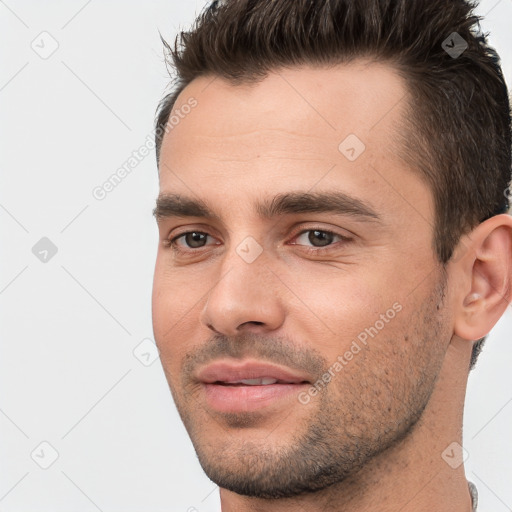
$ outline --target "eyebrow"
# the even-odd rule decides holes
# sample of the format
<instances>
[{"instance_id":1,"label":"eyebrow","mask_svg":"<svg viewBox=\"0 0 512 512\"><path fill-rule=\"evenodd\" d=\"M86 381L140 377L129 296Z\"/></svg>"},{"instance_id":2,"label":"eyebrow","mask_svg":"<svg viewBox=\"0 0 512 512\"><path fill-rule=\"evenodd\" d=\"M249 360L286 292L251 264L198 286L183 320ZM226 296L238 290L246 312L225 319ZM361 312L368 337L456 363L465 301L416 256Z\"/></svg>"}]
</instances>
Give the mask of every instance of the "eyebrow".
<instances>
[{"instance_id":1,"label":"eyebrow","mask_svg":"<svg viewBox=\"0 0 512 512\"><path fill-rule=\"evenodd\" d=\"M342 192L334 191L332 192L290 192L279 194L271 198L254 203L254 208L259 217L263 219L270 219L278 216L305 213L330 213L347 216L355 217L363 221L381 221L380 215L368 204L359 199ZM177 194L161 193L157 199L153 214L159 223L163 219L174 217L200 217L220 221L220 217L211 210L205 202L199 199L195 199Z\"/></svg>"}]
</instances>

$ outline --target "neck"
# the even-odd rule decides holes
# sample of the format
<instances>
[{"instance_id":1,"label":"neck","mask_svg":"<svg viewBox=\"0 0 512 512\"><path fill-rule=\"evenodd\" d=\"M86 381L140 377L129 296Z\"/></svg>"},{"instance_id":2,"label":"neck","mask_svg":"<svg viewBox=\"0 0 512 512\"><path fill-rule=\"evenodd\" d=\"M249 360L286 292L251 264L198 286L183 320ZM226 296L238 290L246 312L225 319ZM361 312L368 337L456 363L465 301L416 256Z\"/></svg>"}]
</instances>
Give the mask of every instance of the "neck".
<instances>
[{"instance_id":1,"label":"neck","mask_svg":"<svg viewBox=\"0 0 512 512\"><path fill-rule=\"evenodd\" d=\"M469 362L467 343L454 338L448 349L444 363L431 398L421 418L405 438L372 459L368 464L345 480L324 490L291 498L271 500L242 496L222 488L220 494L223 512L290 512L300 510L311 512L365 512L369 510L378 510L382 512L432 512L472 512L470 493L462 464L457 465L461 460L461 448L454 444L462 445L462 420Z\"/></svg>"}]
</instances>

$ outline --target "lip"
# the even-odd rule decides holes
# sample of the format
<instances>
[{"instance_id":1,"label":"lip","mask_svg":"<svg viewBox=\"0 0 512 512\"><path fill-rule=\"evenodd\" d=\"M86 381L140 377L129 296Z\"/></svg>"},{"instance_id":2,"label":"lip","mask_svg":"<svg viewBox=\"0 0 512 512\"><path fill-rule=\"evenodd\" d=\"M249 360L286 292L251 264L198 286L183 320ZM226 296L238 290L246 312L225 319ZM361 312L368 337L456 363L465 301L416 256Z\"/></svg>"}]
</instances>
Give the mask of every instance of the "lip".
<instances>
[{"instance_id":1,"label":"lip","mask_svg":"<svg viewBox=\"0 0 512 512\"><path fill-rule=\"evenodd\" d=\"M227 361L218 361L200 369L197 375L197 379L202 385L207 406L212 409L219 412L250 412L271 406L279 406L283 407L293 399L297 404L297 394L306 386L311 385L308 375L272 364L258 361L246 361L239 363L235 363ZM248 379L257 379L266 377L278 380L275 384L259 385L244 385L243 383L235 384L236 381Z\"/></svg>"},{"instance_id":2,"label":"lip","mask_svg":"<svg viewBox=\"0 0 512 512\"><path fill-rule=\"evenodd\" d=\"M275 379L284 383L297 384L305 382L309 383L308 376L273 364L256 361L247 361L240 363L234 363L226 361L219 361L202 368L197 374L198 380L206 384L221 382L227 383L241 380L262 378L266 377Z\"/></svg>"}]
</instances>

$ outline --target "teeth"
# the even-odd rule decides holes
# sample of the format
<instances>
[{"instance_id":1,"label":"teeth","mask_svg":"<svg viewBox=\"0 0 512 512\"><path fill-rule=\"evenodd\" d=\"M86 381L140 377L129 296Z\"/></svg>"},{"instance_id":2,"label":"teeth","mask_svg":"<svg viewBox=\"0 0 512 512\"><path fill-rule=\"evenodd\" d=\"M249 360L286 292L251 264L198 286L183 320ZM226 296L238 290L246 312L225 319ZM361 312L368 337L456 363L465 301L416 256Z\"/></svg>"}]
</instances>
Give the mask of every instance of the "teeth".
<instances>
[{"instance_id":1,"label":"teeth","mask_svg":"<svg viewBox=\"0 0 512 512\"><path fill-rule=\"evenodd\" d=\"M261 378L257 379L244 379L236 382L238 383L242 383L248 385L268 385L273 384L277 382L277 379L271 378Z\"/></svg>"}]
</instances>

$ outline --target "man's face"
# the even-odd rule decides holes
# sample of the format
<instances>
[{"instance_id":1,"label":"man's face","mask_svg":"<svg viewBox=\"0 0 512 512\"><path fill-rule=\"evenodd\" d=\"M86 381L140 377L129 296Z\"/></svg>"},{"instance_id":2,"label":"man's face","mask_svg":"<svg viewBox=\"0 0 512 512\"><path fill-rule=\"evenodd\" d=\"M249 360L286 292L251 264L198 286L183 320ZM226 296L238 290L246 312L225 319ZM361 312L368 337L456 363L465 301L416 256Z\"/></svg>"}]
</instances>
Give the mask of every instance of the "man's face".
<instances>
[{"instance_id":1,"label":"man's face","mask_svg":"<svg viewBox=\"0 0 512 512\"><path fill-rule=\"evenodd\" d=\"M191 210L172 216L177 203L161 199L160 239L154 279L153 324L162 364L179 412L207 475L222 487L244 494L263 497L285 497L324 488L347 477L410 431L428 403L452 333L450 309L443 300L444 280L432 248L434 213L432 195L426 184L397 156L399 125L407 102L405 85L390 67L358 62L329 69L300 68L272 73L257 85L231 85L219 78L198 78L184 90L174 108L179 120L165 137L160 158L160 193L201 202L213 215ZM175 249L166 246L166 240L190 233L175 239ZM183 108L193 97L195 108Z\"/></svg>"}]
</instances>

